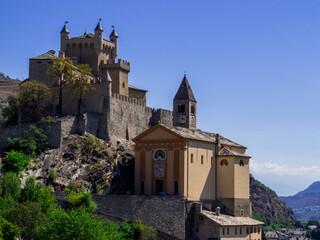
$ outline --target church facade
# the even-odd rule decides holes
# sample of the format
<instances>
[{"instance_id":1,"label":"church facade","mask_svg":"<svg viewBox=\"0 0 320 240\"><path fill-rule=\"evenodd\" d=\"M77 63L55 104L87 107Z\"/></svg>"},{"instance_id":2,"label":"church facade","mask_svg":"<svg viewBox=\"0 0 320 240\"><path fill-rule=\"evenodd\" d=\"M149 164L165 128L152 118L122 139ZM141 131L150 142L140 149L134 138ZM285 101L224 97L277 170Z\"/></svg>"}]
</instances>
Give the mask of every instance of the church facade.
<instances>
[{"instance_id":1,"label":"church facade","mask_svg":"<svg viewBox=\"0 0 320 240\"><path fill-rule=\"evenodd\" d=\"M135 146L135 194L152 195L181 195L190 201L195 202L197 206L193 236L197 239L261 239L261 227L262 223L251 218L251 211L249 177L249 161L250 157L245 154L247 148L218 134L211 133L198 130L196 126L197 120L197 103L186 76L185 75L173 101L173 125L167 126L161 123L156 125L134 138Z\"/></svg>"}]
</instances>

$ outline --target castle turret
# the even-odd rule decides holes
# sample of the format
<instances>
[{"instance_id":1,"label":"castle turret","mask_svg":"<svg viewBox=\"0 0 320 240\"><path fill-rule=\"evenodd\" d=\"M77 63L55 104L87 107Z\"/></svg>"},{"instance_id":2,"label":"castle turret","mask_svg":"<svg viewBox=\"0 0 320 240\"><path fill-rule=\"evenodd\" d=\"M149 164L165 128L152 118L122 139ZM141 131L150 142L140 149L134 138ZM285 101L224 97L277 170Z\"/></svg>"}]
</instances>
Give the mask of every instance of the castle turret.
<instances>
[{"instance_id":1,"label":"castle turret","mask_svg":"<svg viewBox=\"0 0 320 240\"><path fill-rule=\"evenodd\" d=\"M173 125L175 126L188 128L192 129L196 129L196 124L197 118L196 120L197 103L193 93L190 85L185 74L180 86L174 98L173 103Z\"/></svg>"},{"instance_id":2,"label":"castle turret","mask_svg":"<svg viewBox=\"0 0 320 240\"><path fill-rule=\"evenodd\" d=\"M65 51L67 50L67 46L66 42L68 38L69 40L69 32L66 25L68 22L66 21L63 28L62 29L60 33L61 39L60 47L60 51Z\"/></svg>"},{"instance_id":3,"label":"castle turret","mask_svg":"<svg viewBox=\"0 0 320 240\"><path fill-rule=\"evenodd\" d=\"M117 57L118 53L118 35L115 30L115 28L116 27L112 26L113 27L113 31L111 33L109 37L111 42L114 42L115 44L115 48L112 54L112 58L114 62L116 57Z\"/></svg>"},{"instance_id":4,"label":"castle turret","mask_svg":"<svg viewBox=\"0 0 320 240\"><path fill-rule=\"evenodd\" d=\"M103 30L100 23L101 21L101 19L99 19L99 21L94 31L95 31L94 40L94 45L96 50L102 50L103 48Z\"/></svg>"}]
</instances>

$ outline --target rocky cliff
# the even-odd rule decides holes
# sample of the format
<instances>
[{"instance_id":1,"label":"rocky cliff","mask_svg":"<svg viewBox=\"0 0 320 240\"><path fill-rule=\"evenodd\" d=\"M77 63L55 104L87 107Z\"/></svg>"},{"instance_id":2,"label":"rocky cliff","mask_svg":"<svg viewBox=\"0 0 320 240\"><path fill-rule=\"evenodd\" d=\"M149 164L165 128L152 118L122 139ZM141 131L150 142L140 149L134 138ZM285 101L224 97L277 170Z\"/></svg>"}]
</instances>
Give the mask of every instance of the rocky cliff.
<instances>
[{"instance_id":1,"label":"rocky cliff","mask_svg":"<svg viewBox=\"0 0 320 240\"><path fill-rule=\"evenodd\" d=\"M46 184L49 183L62 188L67 187L69 183L75 181L87 189L96 191L97 186L101 187L104 193L126 193L133 190L134 166L132 151L132 143L128 141L121 143L119 141L113 145L110 143L97 138L90 134L83 135L85 136L75 135L69 135L63 139L61 147L57 149L52 149L45 153L42 153L37 160L33 162L28 171L28 175L34 175L37 181L40 181ZM56 174L56 179L50 179L50 171L54 171Z\"/></svg>"},{"instance_id":2,"label":"rocky cliff","mask_svg":"<svg viewBox=\"0 0 320 240\"><path fill-rule=\"evenodd\" d=\"M287 206L284 202L282 202L274 191L264 185L260 182L254 179L254 177L250 176L250 192L253 212L264 216L268 218L286 219L293 223L296 219L294 214L291 208Z\"/></svg>"}]
</instances>

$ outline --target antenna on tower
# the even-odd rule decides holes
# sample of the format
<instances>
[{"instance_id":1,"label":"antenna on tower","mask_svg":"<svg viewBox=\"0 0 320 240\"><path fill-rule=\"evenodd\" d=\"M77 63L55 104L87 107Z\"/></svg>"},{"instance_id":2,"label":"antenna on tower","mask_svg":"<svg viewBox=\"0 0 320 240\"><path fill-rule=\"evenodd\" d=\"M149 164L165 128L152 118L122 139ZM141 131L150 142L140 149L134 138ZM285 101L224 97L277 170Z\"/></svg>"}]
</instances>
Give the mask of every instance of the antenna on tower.
<instances>
[{"instance_id":1,"label":"antenna on tower","mask_svg":"<svg viewBox=\"0 0 320 240\"><path fill-rule=\"evenodd\" d=\"M113 28L114 31L115 27L114 25L110 26Z\"/></svg>"},{"instance_id":2,"label":"antenna on tower","mask_svg":"<svg viewBox=\"0 0 320 240\"><path fill-rule=\"evenodd\" d=\"M68 21L65 21L65 25L68 24Z\"/></svg>"},{"instance_id":3,"label":"antenna on tower","mask_svg":"<svg viewBox=\"0 0 320 240\"><path fill-rule=\"evenodd\" d=\"M100 22L103 20L100 18L99 21Z\"/></svg>"}]
</instances>

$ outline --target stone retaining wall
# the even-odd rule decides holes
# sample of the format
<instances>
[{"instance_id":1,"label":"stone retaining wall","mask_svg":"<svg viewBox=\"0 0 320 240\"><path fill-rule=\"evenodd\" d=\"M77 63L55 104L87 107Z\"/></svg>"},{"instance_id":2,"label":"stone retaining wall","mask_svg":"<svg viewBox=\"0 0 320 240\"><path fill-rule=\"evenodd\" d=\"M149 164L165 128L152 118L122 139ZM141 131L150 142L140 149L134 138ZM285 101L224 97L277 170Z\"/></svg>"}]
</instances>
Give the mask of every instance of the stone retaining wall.
<instances>
[{"instance_id":1,"label":"stone retaining wall","mask_svg":"<svg viewBox=\"0 0 320 240\"><path fill-rule=\"evenodd\" d=\"M188 216L187 212L188 210L187 202L183 196L154 196L132 195L93 195L93 200L97 203L98 207L97 213L106 220L111 220L117 222L127 220L131 222L138 219L143 223L160 231L161 238L166 239L186 239L186 231L185 227ZM66 199L66 193L56 193L56 196L60 203L63 203Z\"/></svg>"}]
</instances>

